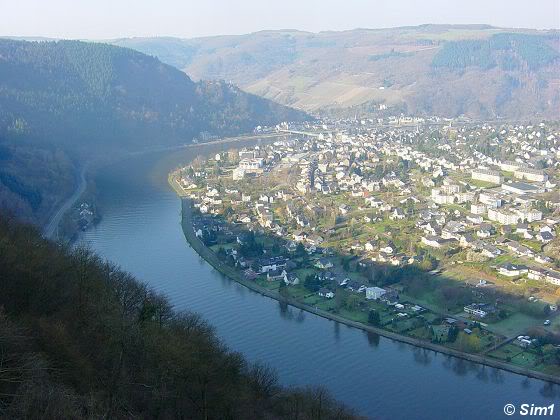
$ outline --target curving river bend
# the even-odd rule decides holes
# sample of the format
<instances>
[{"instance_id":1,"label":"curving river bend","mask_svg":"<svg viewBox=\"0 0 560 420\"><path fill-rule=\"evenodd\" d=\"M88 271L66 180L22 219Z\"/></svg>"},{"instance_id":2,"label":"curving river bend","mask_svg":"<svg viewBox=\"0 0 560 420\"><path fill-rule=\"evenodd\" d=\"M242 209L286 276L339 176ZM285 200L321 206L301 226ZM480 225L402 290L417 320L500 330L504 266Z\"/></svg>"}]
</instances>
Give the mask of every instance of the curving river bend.
<instances>
[{"instance_id":1,"label":"curving river bend","mask_svg":"<svg viewBox=\"0 0 560 420\"><path fill-rule=\"evenodd\" d=\"M560 387L500 370L479 365L363 332L278 303L225 278L203 261L187 244L180 225L180 201L167 183L167 175L171 170L201 154L213 153L231 147L226 144L185 149L178 151L135 156L102 169L95 177L103 218L99 225L80 236L79 242L86 244L102 256L119 264L155 289L166 294L177 308L198 312L214 326L218 334L231 349L243 353L248 359L267 363L278 370L282 383L289 385L315 384L327 387L334 397L372 418L392 419L409 418L422 419L455 418L489 419L504 418L503 408L506 403L543 405L560 404Z\"/></svg>"}]
</instances>

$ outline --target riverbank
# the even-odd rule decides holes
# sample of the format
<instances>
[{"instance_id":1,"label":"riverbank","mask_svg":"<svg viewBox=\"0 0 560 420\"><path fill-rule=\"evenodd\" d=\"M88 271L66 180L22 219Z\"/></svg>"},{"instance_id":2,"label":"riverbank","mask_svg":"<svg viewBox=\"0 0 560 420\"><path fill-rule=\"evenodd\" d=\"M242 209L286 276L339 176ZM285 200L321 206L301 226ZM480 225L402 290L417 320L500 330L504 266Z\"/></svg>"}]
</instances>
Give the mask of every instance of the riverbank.
<instances>
[{"instance_id":1,"label":"riverbank","mask_svg":"<svg viewBox=\"0 0 560 420\"><path fill-rule=\"evenodd\" d=\"M161 152L174 151L184 149L202 147L206 145L215 145L232 143L255 140L267 140L285 136L287 134L281 133L270 133L257 135L249 134L232 137L228 137L205 142L181 144L174 146L149 148L133 152L116 152L109 157L98 157L85 162L81 168L77 178L77 185L72 195L62 200L53 211L43 229L43 237L52 240L58 239L58 228L64 216L76 203L86 191L87 185L87 176L93 174L105 165L107 165L129 157ZM179 190L174 188L177 193L180 194Z\"/></svg>"},{"instance_id":2,"label":"riverbank","mask_svg":"<svg viewBox=\"0 0 560 420\"><path fill-rule=\"evenodd\" d=\"M131 157L102 168L89 175L96 185L98 203L103 212L103 218L97 226L78 235L75 246L85 246L101 258L115 263L170 300L175 310L195 313L216 331L221 340L228 348L245 356L253 363L265 364L276 372L280 383L286 386L304 386L319 384L365 416L393 418L396 411L401 418L417 418L419 413L425 413L425 418L436 418L443 413L467 410L472 417L499 418L506 402L529 401L544 407L558 401L559 385L484 366L392 340L335 322L263 296L224 276L203 260L187 242L180 225L180 201L168 182L168 174L199 156L211 156L230 147L226 146L196 148ZM438 395L438 404L431 404L434 395ZM198 219L197 211L193 208L193 218ZM426 378L430 378L430 386L426 386Z\"/></svg>"},{"instance_id":3,"label":"riverbank","mask_svg":"<svg viewBox=\"0 0 560 420\"><path fill-rule=\"evenodd\" d=\"M58 209L54 213L45 227L43 231L43 236L48 239L57 239L57 233L58 227L64 215L70 210L85 191L87 186L86 175L89 165L90 164L86 164L80 169L78 184L72 195L62 202Z\"/></svg>"},{"instance_id":4,"label":"riverbank","mask_svg":"<svg viewBox=\"0 0 560 420\"><path fill-rule=\"evenodd\" d=\"M171 174L168 179L169 183L181 198L182 202L182 226L184 234L191 247L207 262L215 269L225 276L262 295L276 300L321 317L388 338L397 341L420 347L487 366L497 368L521 375L554 383L560 384L560 378L540 372L522 368L484 355L470 354L426 341L398 334L393 332L347 319L339 315L310 306L294 299L281 296L278 292L264 288L252 281L244 278L238 270L222 262L214 252L205 246L195 234L192 221L192 201L186 197L183 191Z\"/></svg>"}]
</instances>

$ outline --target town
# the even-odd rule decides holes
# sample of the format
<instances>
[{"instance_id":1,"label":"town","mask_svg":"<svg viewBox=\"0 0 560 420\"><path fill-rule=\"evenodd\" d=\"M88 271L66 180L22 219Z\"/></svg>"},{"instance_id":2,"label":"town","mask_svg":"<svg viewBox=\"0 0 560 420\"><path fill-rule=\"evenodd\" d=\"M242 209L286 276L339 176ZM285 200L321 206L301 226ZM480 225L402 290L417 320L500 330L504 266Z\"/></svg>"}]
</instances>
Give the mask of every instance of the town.
<instances>
[{"instance_id":1,"label":"town","mask_svg":"<svg viewBox=\"0 0 560 420\"><path fill-rule=\"evenodd\" d=\"M383 120L326 120L297 127L286 123L270 128L257 127L256 133L275 132L285 135L275 141L196 159L171 175L172 184L186 202L185 234L201 241L228 275L251 282L284 298L355 322L470 354L478 354L522 368L554 375L560 374L560 319L556 315L560 298L560 246L557 237L560 226L558 171L560 163L560 127L553 124L476 123L454 120L394 117Z\"/></svg>"}]
</instances>

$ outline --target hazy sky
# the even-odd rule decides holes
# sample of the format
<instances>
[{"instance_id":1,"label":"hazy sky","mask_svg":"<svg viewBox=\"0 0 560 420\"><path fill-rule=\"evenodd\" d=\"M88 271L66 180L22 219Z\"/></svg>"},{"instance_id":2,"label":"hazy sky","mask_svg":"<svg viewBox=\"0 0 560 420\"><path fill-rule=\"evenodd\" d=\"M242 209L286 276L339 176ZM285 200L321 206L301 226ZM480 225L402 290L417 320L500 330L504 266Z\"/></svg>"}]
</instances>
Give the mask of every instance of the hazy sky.
<instances>
[{"instance_id":1,"label":"hazy sky","mask_svg":"<svg viewBox=\"0 0 560 420\"><path fill-rule=\"evenodd\" d=\"M547 28L560 28L560 0L214 0L0 0L0 35L25 36L39 36L69 38L109 38L139 36L171 36L190 37L223 34L240 34L266 29L296 29L312 31L389 27L430 23L482 23L506 27Z\"/></svg>"}]
</instances>

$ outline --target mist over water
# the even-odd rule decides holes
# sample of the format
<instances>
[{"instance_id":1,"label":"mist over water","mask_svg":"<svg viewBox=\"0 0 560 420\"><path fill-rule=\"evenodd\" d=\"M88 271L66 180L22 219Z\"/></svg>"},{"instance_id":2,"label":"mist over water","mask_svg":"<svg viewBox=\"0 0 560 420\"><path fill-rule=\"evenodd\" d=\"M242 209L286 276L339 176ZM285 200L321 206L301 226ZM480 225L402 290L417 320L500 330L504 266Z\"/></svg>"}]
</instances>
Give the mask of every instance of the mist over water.
<instances>
[{"instance_id":1,"label":"mist over water","mask_svg":"<svg viewBox=\"0 0 560 420\"><path fill-rule=\"evenodd\" d=\"M95 179L103 218L98 226L82 234L78 242L88 245L99 254L117 263L153 288L166 294L177 309L198 312L216 328L217 333L232 350L243 353L249 360L267 363L278 370L282 383L288 385L325 385L334 397L373 418L501 418L505 403L547 405L560 400L560 387L394 341L321 318L262 296L222 276L200 258L189 246L183 235L180 222L180 201L167 184L167 175L170 170L202 153L212 153L232 146L217 145L189 149L179 152L137 156L102 169Z\"/></svg>"}]
</instances>

